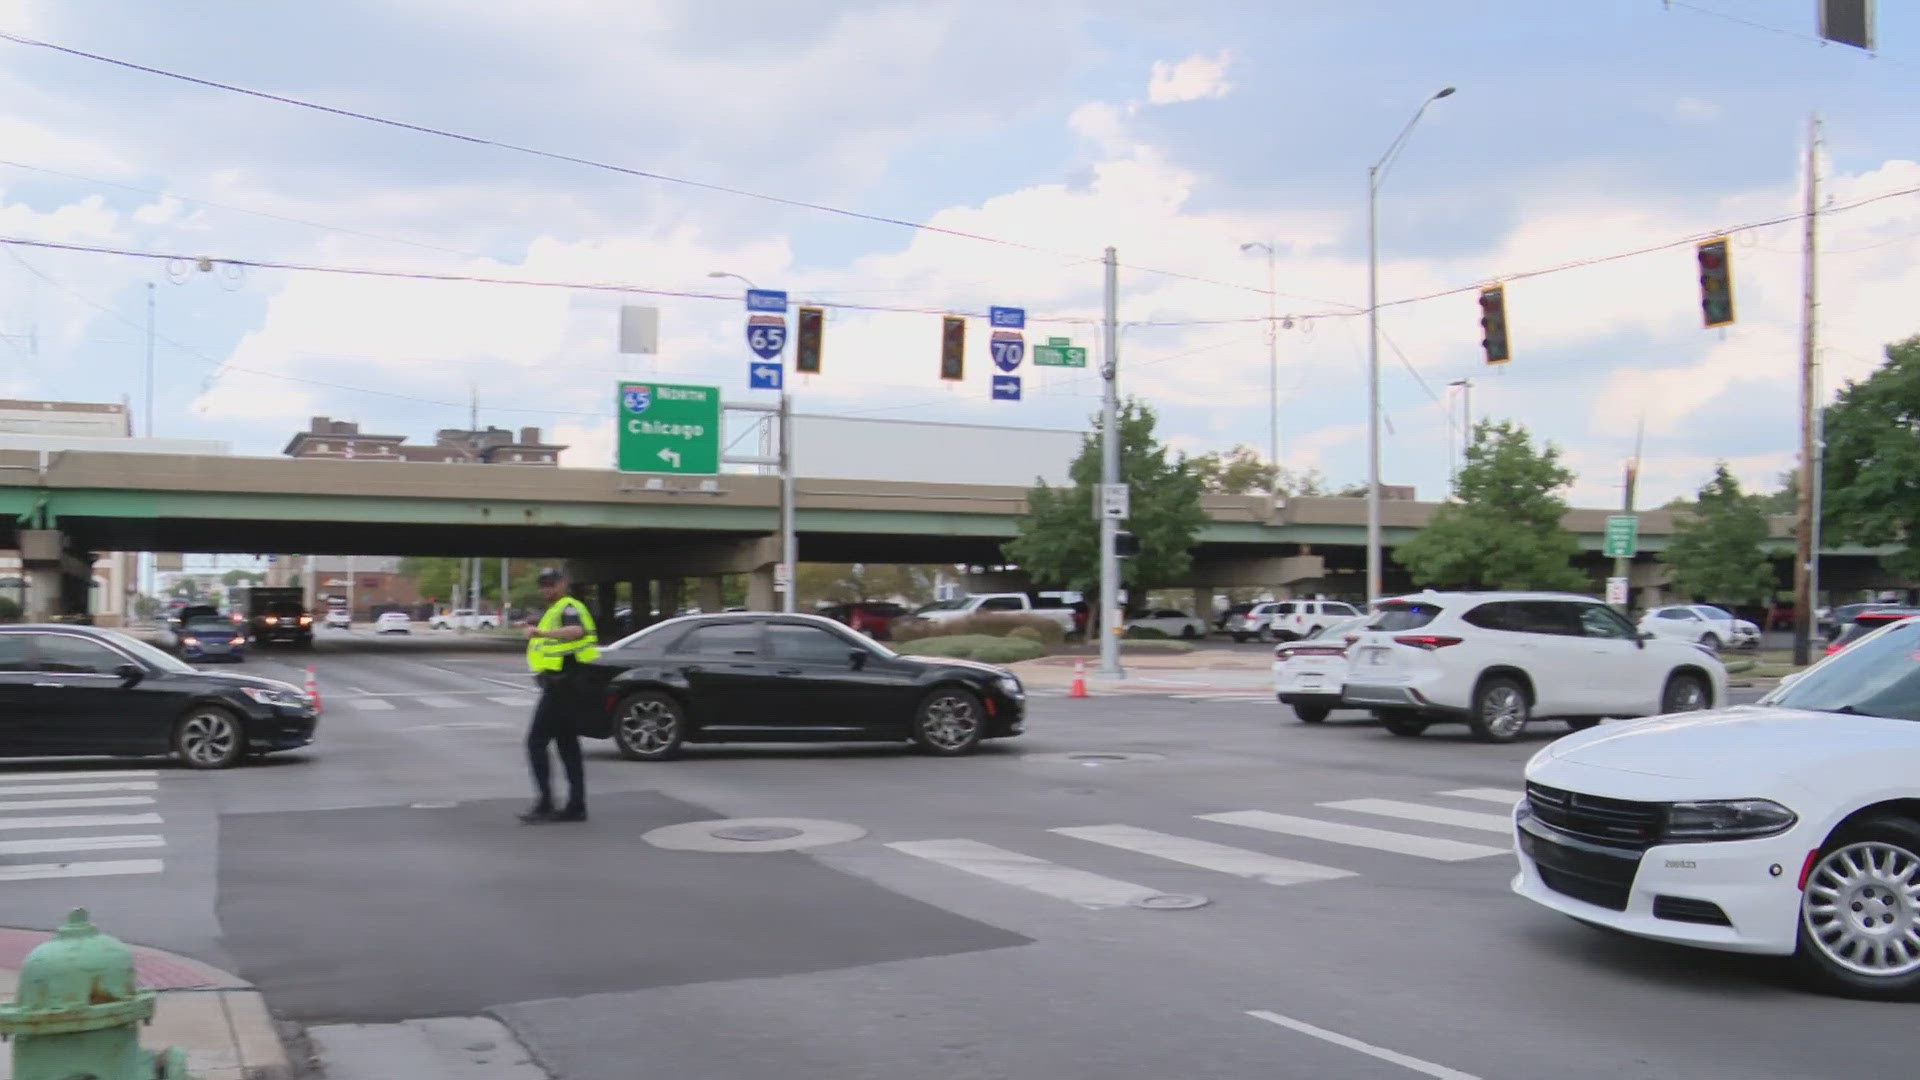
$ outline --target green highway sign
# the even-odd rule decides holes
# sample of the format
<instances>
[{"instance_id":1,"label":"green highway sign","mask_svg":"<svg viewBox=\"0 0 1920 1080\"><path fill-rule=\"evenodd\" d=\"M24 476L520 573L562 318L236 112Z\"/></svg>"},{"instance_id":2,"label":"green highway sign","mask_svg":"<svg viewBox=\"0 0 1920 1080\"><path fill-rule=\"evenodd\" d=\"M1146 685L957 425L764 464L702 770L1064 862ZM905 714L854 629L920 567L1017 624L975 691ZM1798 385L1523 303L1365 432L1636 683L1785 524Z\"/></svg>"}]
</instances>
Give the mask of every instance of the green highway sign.
<instances>
[{"instance_id":1,"label":"green highway sign","mask_svg":"<svg viewBox=\"0 0 1920 1080\"><path fill-rule=\"evenodd\" d=\"M1064 337L1048 337L1047 344L1053 346L1070 346L1071 342L1070 338Z\"/></svg>"},{"instance_id":2,"label":"green highway sign","mask_svg":"<svg viewBox=\"0 0 1920 1080\"><path fill-rule=\"evenodd\" d=\"M718 474L720 462L721 400L719 388L640 382L622 381L616 399L618 421L617 464L620 471L706 475Z\"/></svg>"},{"instance_id":3,"label":"green highway sign","mask_svg":"<svg viewBox=\"0 0 1920 1080\"><path fill-rule=\"evenodd\" d=\"M1034 345L1033 350L1033 361L1036 366L1068 367L1083 368L1087 366L1086 348L1052 343L1046 345ZM1062 339L1051 339L1056 343Z\"/></svg>"},{"instance_id":4,"label":"green highway sign","mask_svg":"<svg viewBox=\"0 0 1920 1080\"><path fill-rule=\"evenodd\" d=\"M1637 555L1637 516L1629 514L1609 515L1606 521L1602 556L1614 558L1631 558Z\"/></svg>"}]
</instances>

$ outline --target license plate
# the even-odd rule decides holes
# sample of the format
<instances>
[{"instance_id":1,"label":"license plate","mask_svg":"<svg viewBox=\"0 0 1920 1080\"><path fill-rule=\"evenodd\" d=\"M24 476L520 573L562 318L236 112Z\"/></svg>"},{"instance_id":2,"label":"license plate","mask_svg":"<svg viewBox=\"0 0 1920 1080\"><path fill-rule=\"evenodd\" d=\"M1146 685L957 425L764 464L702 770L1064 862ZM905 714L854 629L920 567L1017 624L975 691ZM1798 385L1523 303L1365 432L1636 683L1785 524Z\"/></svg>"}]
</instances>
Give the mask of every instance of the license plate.
<instances>
[{"instance_id":1,"label":"license plate","mask_svg":"<svg viewBox=\"0 0 1920 1080\"><path fill-rule=\"evenodd\" d=\"M1367 650L1367 664L1374 666L1385 665L1388 661L1389 649L1375 647Z\"/></svg>"},{"instance_id":2,"label":"license plate","mask_svg":"<svg viewBox=\"0 0 1920 1080\"><path fill-rule=\"evenodd\" d=\"M1302 686L1310 688L1317 688L1321 686L1323 682L1323 675L1316 673L1302 675L1300 682Z\"/></svg>"}]
</instances>

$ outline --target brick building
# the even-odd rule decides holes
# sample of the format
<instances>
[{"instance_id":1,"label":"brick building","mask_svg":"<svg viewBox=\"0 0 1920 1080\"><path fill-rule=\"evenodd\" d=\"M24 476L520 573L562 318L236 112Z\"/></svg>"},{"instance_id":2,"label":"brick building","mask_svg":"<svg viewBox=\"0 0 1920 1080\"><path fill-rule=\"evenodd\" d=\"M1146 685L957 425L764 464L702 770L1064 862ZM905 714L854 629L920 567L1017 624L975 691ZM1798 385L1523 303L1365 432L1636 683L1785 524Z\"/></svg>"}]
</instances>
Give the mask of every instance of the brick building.
<instances>
[{"instance_id":1,"label":"brick building","mask_svg":"<svg viewBox=\"0 0 1920 1080\"><path fill-rule=\"evenodd\" d=\"M544 443L539 427L523 427L518 432L491 426L481 430L443 429L437 432L432 445L408 445L405 436L362 433L357 422L338 421L327 417L313 417L307 430L294 434L283 452L290 457L307 458L556 466L564 445Z\"/></svg>"}]
</instances>

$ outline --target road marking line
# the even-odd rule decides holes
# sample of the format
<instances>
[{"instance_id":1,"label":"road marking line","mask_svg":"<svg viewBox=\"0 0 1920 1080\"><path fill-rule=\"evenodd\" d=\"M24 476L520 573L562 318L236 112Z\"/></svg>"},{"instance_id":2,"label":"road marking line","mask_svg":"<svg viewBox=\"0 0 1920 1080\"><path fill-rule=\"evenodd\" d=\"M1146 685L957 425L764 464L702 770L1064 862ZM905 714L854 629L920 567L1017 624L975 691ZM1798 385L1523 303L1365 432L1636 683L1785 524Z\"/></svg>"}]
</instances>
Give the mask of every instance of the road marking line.
<instances>
[{"instance_id":1,"label":"road marking line","mask_svg":"<svg viewBox=\"0 0 1920 1080\"><path fill-rule=\"evenodd\" d=\"M121 815L85 815L23 818L0 818L0 829L77 828L112 826L141 826L162 824L162 818L156 813Z\"/></svg>"},{"instance_id":2,"label":"road marking line","mask_svg":"<svg viewBox=\"0 0 1920 1080\"><path fill-rule=\"evenodd\" d=\"M1524 793L1520 790L1491 788L1469 788L1438 792L1442 795L1498 803L1510 807L1522 798Z\"/></svg>"},{"instance_id":3,"label":"road marking line","mask_svg":"<svg viewBox=\"0 0 1920 1080\"><path fill-rule=\"evenodd\" d=\"M1513 828L1512 820L1506 816L1453 809L1387 799L1356 799L1342 801L1319 803L1321 807L1501 833L1510 833Z\"/></svg>"},{"instance_id":4,"label":"road marking line","mask_svg":"<svg viewBox=\"0 0 1920 1080\"><path fill-rule=\"evenodd\" d=\"M418 703L435 709L455 709L463 707L463 703L446 697L432 696L421 696L416 698Z\"/></svg>"},{"instance_id":5,"label":"road marking line","mask_svg":"<svg viewBox=\"0 0 1920 1080\"><path fill-rule=\"evenodd\" d=\"M1256 810L1197 815L1200 819L1245 827L1443 861L1462 861L1477 858L1511 855L1507 849L1450 840L1440 839Z\"/></svg>"},{"instance_id":6,"label":"road marking line","mask_svg":"<svg viewBox=\"0 0 1920 1080\"><path fill-rule=\"evenodd\" d=\"M75 808L94 808L116 806L151 805L155 802L155 798L144 796L110 796L104 797L13 801L0 801L0 813L29 810Z\"/></svg>"},{"instance_id":7,"label":"road marking line","mask_svg":"<svg viewBox=\"0 0 1920 1080\"><path fill-rule=\"evenodd\" d=\"M1264 1010L1248 1010L1247 1015L1402 1067L1441 1080L1481 1080L1476 1076L1371 1044L1279 1014Z\"/></svg>"},{"instance_id":8,"label":"road marking line","mask_svg":"<svg viewBox=\"0 0 1920 1080\"><path fill-rule=\"evenodd\" d=\"M0 867L0 881L12 881L68 877L85 877L159 873L164 870L164 861L156 859L150 860L110 860L67 863L33 864Z\"/></svg>"},{"instance_id":9,"label":"road marking line","mask_svg":"<svg viewBox=\"0 0 1920 1080\"><path fill-rule=\"evenodd\" d=\"M131 781L127 782L106 782L67 784L50 784L23 786L0 784L0 795L22 794L27 795L77 793L114 791L157 791L157 781Z\"/></svg>"},{"instance_id":10,"label":"road marking line","mask_svg":"<svg viewBox=\"0 0 1920 1080\"><path fill-rule=\"evenodd\" d=\"M425 692L427 696L449 697L472 696L485 696L495 692L491 690L435 690ZM423 691L417 690L377 692L364 692L362 696L369 699L400 698L411 698L421 696ZM524 682L520 683L502 683L507 686L525 691L526 687Z\"/></svg>"},{"instance_id":11,"label":"road marking line","mask_svg":"<svg viewBox=\"0 0 1920 1080\"><path fill-rule=\"evenodd\" d=\"M527 696L510 696L502 695L489 697L485 700L502 705L516 707L525 707L533 705L538 699Z\"/></svg>"},{"instance_id":12,"label":"road marking line","mask_svg":"<svg viewBox=\"0 0 1920 1080\"><path fill-rule=\"evenodd\" d=\"M107 770L103 771L78 771L0 772L0 783L31 782L46 780L134 779L158 777L156 770Z\"/></svg>"},{"instance_id":13,"label":"road marking line","mask_svg":"<svg viewBox=\"0 0 1920 1080\"><path fill-rule=\"evenodd\" d=\"M388 701L376 698L349 698L345 701L353 708L360 711L385 711L395 709L394 704Z\"/></svg>"},{"instance_id":14,"label":"road marking line","mask_svg":"<svg viewBox=\"0 0 1920 1080\"><path fill-rule=\"evenodd\" d=\"M951 839L889 843L889 848L976 875L1097 910L1125 906L1143 898L1161 894L1158 890L1082 871L973 840Z\"/></svg>"},{"instance_id":15,"label":"road marking line","mask_svg":"<svg viewBox=\"0 0 1920 1080\"><path fill-rule=\"evenodd\" d=\"M1289 885L1356 876L1353 872L1275 856L1211 842L1124 825L1053 828L1051 832L1206 869L1277 885Z\"/></svg>"},{"instance_id":16,"label":"road marking line","mask_svg":"<svg viewBox=\"0 0 1920 1080\"><path fill-rule=\"evenodd\" d=\"M0 842L0 855L66 852L119 849L165 847L165 839L158 835L123 835L119 836L80 836L46 839L8 841Z\"/></svg>"}]
</instances>

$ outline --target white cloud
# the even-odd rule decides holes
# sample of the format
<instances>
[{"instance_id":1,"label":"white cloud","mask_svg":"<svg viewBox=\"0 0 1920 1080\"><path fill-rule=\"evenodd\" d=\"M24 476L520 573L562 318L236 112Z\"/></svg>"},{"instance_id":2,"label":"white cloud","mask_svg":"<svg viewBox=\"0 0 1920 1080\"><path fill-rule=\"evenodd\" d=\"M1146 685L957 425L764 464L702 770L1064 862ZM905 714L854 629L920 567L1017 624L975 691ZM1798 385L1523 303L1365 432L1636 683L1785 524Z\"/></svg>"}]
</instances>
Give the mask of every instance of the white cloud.
<instances>
[{"instance_id":1,"label":"white cloud","mask_svg":"<svg viewBox=\"0 0 1920 1080\"><path fill-rule=\"evenodd\" d=\"M1723 111L1718 103L1701 98L1682 96L1673 103L1673 115L1679 122L1690 124L1705 124L1719 119Z\"/></svg>"},{"instance_id":2,"label":"white cloud","mask_svg":"<svg viewBox=\"0 0 1920 1080\"><path fill-rule=\"evenodd\" d=\"M1176 63L1157 61L1153 64L1148 89L1148 101L1155 106L1225 97L1232 88L1226 76L1232 60L1232 52L1224 50L1215 56L1194 55Z\"/></svg>"}]
</instances>

